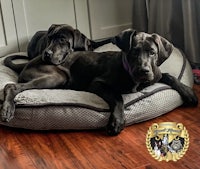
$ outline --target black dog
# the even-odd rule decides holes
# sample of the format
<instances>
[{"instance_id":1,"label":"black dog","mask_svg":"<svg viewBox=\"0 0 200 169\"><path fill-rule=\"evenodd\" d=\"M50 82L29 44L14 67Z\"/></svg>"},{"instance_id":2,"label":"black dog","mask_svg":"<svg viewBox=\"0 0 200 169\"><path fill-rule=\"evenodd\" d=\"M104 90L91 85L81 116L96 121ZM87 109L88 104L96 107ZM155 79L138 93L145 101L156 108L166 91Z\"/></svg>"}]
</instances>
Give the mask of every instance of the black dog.
<instances>
[{"instance_id":1,"label":"black dog","mask_svg":"<svg viewBox=\"0 0 200 169\"><path fill-rule=\"evenodd\" d=\"M27 48L28 58L30 60L40 55L41 55L43 61L44 61L50 64L58 65L64 62L64 61L69 54L73 51L92 51L98 47L110 42L110 38L106 39L96 42L92 40L89 39L77 29L75 29L69 25L65 24L59 24L61 25L52 24L48 30L49 31L40 31L36 32L29 43ZM12 64L11 60L20 59L20 58L25 59L25 57L23 56L15 55L7 58L4 62L7 66L14 68L15 71L19 73L21 72L25 65L26 64Z\"/></svg>"},{"instance_id":2,"label":"black dog","mask_svg":"<svg viewBox=\"0 0 200 169\"><path fill-rule=\"evenodd\" d=\"M20 75L18 84L7 84L4 89L5 97L1 111L1 117L3 121L9 121L14 115L15 106L13 101L15 96L22 91L30 89L51 88L58 88L58 87L77 90L82 90L94 93L101 97L109 104L111 113L107 127L107 131L109 135L117 135L124 127L123 100L121 94L130 92L133 88L136 89L141 85L153 84L154 82L160 81L170 85L182 95L184 102L192 106L196 105L198 101L197 98L192 89L182 84L175 78L167 74L162 75L158 67L171 53L173 46L165 39L155 34L136 33L136 31L130 29L125 31L124 31L114 38L113 37L113 42L123 50L122 52L104 52L100 53L92 52L74 52L67 57L64 63L58 66L50 65L45 62L41 63L42 58L40 57L34 59L28 64L26 66Z\"/></svg>"},{"instance_id":3,"label":"black dog","mask_svg":"<svg viewBox=\"0 0 200 169\"><path fill-rule=\"evenodd\" d=\"M65 58L65 56L73 51L92 51L96 48L102 45L102 43L100 42L95 42L89 39L82 33L77 29L75 29L69 25L65 24L58 25L54 24L47 30L49 31L38 31L32 38L29 44L28 45L28 50L27 48L28 53L28 57L32 59L33 58L41 54L48 59L51 59L50 62L56 64L56 65L62 63ZM60 55L64 57L62 59ZM105 41L102 42L105 43Z\"/></svg>"}]
</instances>

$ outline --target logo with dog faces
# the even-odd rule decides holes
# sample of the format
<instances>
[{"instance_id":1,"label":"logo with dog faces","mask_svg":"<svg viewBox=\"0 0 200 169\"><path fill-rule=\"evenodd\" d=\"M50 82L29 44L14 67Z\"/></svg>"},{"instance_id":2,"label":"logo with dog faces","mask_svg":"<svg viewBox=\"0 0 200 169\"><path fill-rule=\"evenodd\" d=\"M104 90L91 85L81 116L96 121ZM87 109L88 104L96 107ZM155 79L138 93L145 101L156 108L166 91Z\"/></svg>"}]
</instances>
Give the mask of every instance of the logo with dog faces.
<instances>
[{"instance_id":1,"label":"logo with dog faces","mask_svg":"<svg viewBox=\"0 0 200 169\"><path fill-rule=\"evenodd\" d=\"M163 122L161 123L155 123L150 126L146 136L146 145L149 152L152 157L159 161L176 161L182 158L186 152L189 146L189 136L188 132L185 127L182 123L168 122Z\"/></svg>"}]
</instances>

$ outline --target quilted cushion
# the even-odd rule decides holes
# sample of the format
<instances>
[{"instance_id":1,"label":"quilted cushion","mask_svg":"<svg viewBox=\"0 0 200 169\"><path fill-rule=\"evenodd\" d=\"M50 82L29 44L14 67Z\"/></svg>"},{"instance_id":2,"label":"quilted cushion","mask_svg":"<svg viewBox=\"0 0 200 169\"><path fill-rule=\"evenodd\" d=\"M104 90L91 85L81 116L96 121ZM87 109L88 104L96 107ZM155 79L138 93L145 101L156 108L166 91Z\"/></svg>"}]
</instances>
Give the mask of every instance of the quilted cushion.
<instances>
[{"instance_id":1,"label":"quilted cushion","mask_svg":"<svg viewBox=\"0 0 200 169\"><path fill-rule=\"evenodd\" d=\"M49 130L54 129L54 130L85 129L93 129L105 127L108 121L110 115L109 108L106 102L96 95L91 93L71 90L51 89L43 89L39 90L33 89L35 90L28 90L18 94L15 98L16 108L15 117L9 122L0 122L0 124L7 126L21 128L37 130ZM139 92L127 94L123 95L125 107L125 120L126 126L129 125L151 119L166 113L181 105L182 101L179 94L168 86L160 83L157 83L146 88ZM189 64L182 52L176 48L174 48L172 53L168 59L160 66L162 72L167 72L181 80L185 84L192 87L193 83L192 72ZM0 100L3 100L3 87L8 83L17 83L17 74L13 71L2 64L4 57L0 59ZM112 44L108 44L96 50L97 52L109 50L120 50Z\"/></svg>"}]
</instances>

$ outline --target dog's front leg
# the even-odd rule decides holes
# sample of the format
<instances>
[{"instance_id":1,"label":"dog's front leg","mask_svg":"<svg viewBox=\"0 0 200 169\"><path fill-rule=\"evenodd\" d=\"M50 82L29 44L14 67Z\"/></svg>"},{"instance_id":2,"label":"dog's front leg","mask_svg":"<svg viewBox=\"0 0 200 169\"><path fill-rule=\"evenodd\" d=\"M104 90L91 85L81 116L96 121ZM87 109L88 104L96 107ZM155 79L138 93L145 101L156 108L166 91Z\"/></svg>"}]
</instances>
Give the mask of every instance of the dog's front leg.
<instances>
[{"instance_id":1,"label":"dog's front leg","mask_svg":"<svg viewBox=\"0 0 200 169\"><path fill-rule=\"evenodd\" d=\"M198 98L192 89L193 88L191 88L187 86L182 83L176 78L167 73L162 73L162 79L161 77L160 82L164 83L172 87L172 89L176 90L180 95L181 96L184 103L183 104L187 106L197 106L198 102Z\"/></svg>"},{"instance_id":2,"label":"dog's front leg","mask_svg":"<svg viewBox=\"0 0 200 169\"><path fill-rule=\"evenodd\" d=\"M112 105L110 105L111 111L111 113L108 124L107 125L107 133L110 135L116 135L118 134L123 130L124 126L124 106L122 98L119 99L118 98L114 106ZM109 103L108 100L107 102Z\"/></svg>"},{"instance_id":3,"label":"dog's front leg","mask_svg":"<svg viewBox=\"0 0 200 169\"><path fill-rule=\"evenodd\" d=\"M123 99L121 95L113 91L107 84L102 81L98 80L94 81L93 81L88 90L88 91L96 94L105 100L108 104L110 108L111 113L107 126L107 131L108 135L112 135L113 136L118 134L123 130L124 126L124 108Z\"/></svg>"},{"instance_id":4,"label":"dog's front leg","mask_svg":"<svg viewBox=\"0 0 200 169\"><path fill-rule=\"evenodd\" d=\"M63 75L55 72L53 73L48 75L48 74L39 78L33 79L33 80L26 83L8 84L4 87L4 101L1 108L0 113L0 117L2 121L6 121L7 122L11 120L14 117L15 107L14 99L17 94L23 91L33 89L49 89L56 88L65 84L67 80L67 78L64 73Z\"/></svg>"},{"instance_id":5,"label":"dog's front leg","mask_svg":"<svg viewBox=\"0 0 200 169\"><path fill-rule=\"evenodd\" d=\"M15 109L14 97L20 92L17 84L7 84L4 88L4 101L2 105L0 113L1 117L2 122L3 121L7 121L7 122L11 120L9 119L12 119L14 115Z\"/></svg>"}]
</instances>

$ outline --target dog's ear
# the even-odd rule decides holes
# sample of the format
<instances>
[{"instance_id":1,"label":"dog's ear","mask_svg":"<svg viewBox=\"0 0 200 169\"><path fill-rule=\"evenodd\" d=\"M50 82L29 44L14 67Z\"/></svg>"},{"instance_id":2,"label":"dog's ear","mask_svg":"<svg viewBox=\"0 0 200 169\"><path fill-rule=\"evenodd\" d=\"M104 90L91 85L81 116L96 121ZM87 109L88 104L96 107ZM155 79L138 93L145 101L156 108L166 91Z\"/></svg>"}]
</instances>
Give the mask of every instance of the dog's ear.
<instances>
[{"instance_id":1,"label":"dog's ear","mask_svg":"<svg viewBox=\"0 0 200 169\"><path fill-rule=\"evenodd\" d=\"M90 44L90 40L83 34L78 30L76 28L74 31L74 46L73 44L74 50L76 50L87 51L89 48Z\"/></svg>"},{"instance_id":2,"label":"dog's ear","mask_svg":"<svg viewBox=\"0 0 200 169\"><path fill-rule=\"evenodd\" d=\"M112 43L116 45L123 51L127 53L131 48L133 41L133 36L137 35L136 34L136 31L132 29L127 29L123 31L116 36L112 39Z\"/></svg>"},{"instance_id":3,"label":"dog's ear","mask_svg":"<svg viewBox=\"0 0 200 169\"><path fill-rule=\"evenodd\" d=\"M156 44L157 44L158 50L158 59L157 64L158 66L162 64L170 55L172 53L173 47L172 43L171 43L166 39L157 34L153 33L155 34L152 34L152 38L154 39Z\"/></svg>"},{"instance_id":4,"label":"dog's ear","mask_svg":"<svg viewBox=\"0 0 200 169\"><path fill-rule=\"evenodd\" d=\"M57 29L58 28L62 25L53 24L49 27L48 32L49 37L50 36L54 34Z\"/></svg>"}]
</instances>

